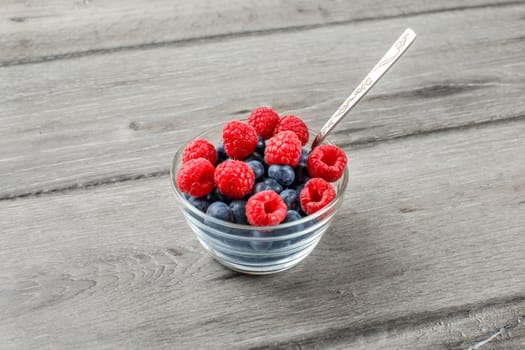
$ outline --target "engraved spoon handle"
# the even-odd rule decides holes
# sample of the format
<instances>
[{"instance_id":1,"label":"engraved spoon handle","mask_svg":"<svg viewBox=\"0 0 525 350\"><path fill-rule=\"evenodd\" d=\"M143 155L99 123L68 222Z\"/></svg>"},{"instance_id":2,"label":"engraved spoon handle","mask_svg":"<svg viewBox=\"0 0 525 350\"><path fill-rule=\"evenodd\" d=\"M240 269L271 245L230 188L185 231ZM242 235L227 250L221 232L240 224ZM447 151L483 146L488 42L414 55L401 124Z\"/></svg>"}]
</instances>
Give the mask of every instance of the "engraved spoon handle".
<instances>
[{"instance_id":1,"label":"engraved spoon handle","mask_svg":"<svg viewBox=\"0 0 525 350\"><path fill-rule=\"evenodd\" d=\"M374 67L351 94L335 112L321 129L315 138L312 144L312 149L321 143L329 132L345 117L348 113L368 92L375 84L404 53L412 43L416 37L415 32L408 27L383 57Z\"/></svg>"}]
</instances>

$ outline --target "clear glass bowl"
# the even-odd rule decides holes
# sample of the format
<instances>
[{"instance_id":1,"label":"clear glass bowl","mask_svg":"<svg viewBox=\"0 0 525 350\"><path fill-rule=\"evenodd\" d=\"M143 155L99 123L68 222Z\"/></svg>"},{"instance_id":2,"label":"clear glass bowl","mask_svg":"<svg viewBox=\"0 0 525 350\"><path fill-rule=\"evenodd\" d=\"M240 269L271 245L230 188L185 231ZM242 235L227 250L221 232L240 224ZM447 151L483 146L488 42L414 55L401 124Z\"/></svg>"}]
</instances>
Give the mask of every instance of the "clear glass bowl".
<instances>
[{"instance_id":1,"label":"clear glass bowl","mask_svg":"<svg viewBox=\"0 0 525 350\"><path fill-rule=\"evenodd\" d=\"M336 198L324 208L313 214L296 221L272 226L256 226L236 224L220 220L207 215L192 205L178 189L175 184L174 178L181 164L182 152L185 144L175 154L171 168L170 179L171 185L178 203L190 228L194 231L203 247L220 263L233 270L248 274L269 274L279 272L293 267L309 255L318 243L331 222L342 202L348 181L348 170L346 167L342 177L333 184L337 194ZM216 145L221 139L223 123L195 137L201 137ZM316 135L310 130L310 140Z\"/></svg>"}]
</instances>

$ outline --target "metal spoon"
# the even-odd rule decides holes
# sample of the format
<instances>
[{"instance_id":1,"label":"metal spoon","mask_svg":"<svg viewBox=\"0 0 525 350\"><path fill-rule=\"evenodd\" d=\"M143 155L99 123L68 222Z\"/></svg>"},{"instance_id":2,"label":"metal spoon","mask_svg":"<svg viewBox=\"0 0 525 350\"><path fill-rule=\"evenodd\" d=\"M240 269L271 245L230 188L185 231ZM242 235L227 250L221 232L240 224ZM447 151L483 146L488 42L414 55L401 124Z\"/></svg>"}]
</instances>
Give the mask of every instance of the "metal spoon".
<instances>
[{"instance_id":1,"label":"metal spoon","mask_svg":"<svg viewBox=\"0 0 525 350\"><path fill-rule=\"evenodd\" d=\"M321 129L315 138L312 144L312 149L319 145L327 135L348 113L368 92L375 84L404 53L416 38L416 33L408 27L381 59L361 82L357 87L336 111Z\"/></svg>"}]
</instances>

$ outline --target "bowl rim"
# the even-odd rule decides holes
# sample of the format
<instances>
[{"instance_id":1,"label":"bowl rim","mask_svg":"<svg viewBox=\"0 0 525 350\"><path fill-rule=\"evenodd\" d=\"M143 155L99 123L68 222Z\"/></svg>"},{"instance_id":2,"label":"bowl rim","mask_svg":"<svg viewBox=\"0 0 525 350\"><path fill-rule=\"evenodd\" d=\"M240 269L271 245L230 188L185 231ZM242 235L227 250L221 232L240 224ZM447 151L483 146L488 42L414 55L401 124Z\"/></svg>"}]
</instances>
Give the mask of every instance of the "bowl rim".
<instances>
[{"instance_id":1,"label":"bowl rim","mask_svg":"<svg viewBox=\"0 0 525 350\"><path fill-rule=\"evenodd\" d=\"M192 140L196 138L205 138L204 136L215 129L223 123L217 123L209 127L180 146L173 157L170 168L170 184L177 200L181 203L194 214L209 222L221 225L227 227L240 230L257 231L273 231L292 227L307 223L324 215L331 210L338 207L342 201L348 185L348 162L346 165L342 177L337 180L336 197L327 205L323 208L312 214L295 221L268 226L257 226L246 224L241 224L229 222L212 217L201 211L189 203L184 196L182 192L180 192L175 183L175 168L177 164L177 159L181 158L185 146ZM256 237L260 239L274 238L276 237ZM326 141L321 144L332 144ZM309 133L315 132L308 128ZM247 120L239 120L244 122Z\"/></svg>"}]
</instances>

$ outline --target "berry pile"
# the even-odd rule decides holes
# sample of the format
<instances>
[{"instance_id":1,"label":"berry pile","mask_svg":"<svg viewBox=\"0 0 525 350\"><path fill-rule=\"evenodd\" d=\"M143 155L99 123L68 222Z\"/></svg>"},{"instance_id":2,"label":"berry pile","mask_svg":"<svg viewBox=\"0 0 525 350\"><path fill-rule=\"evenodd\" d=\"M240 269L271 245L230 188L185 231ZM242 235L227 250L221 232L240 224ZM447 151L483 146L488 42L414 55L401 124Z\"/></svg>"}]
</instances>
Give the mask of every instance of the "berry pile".
<instances>
[{"instance_id":1,"label":"berry pile","mask_svg":"<svg viewBox=\"0 0 525 350\"><path fill-rule=\"evenodd\" d=\"M189 202L198 209L213 217L230 222L260 226L270 226L297 220L304 216L313 214L328 205L336 196L336 192L331 183L337 181L343 174L347 161L344 151L333 145L320 145L310 152L302 146L307 145L309 134L306 124L299 117L291 115L281 117L269 107L261 107L254 110L250 115L247 123L234 120L225 124L222 133L222 141L215 146L203 138L194 139L184 149L182 155L182 164L176 175L175 181L179 190L185 194Z\"/></svg>"}]
</instances>

